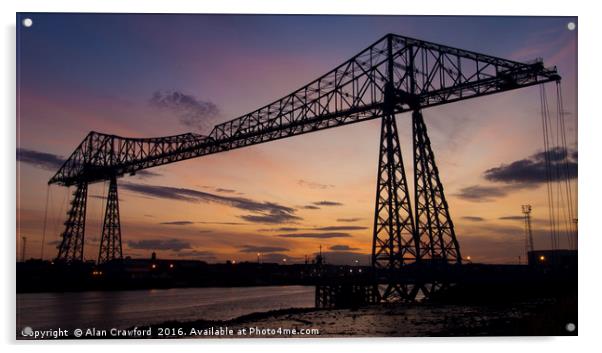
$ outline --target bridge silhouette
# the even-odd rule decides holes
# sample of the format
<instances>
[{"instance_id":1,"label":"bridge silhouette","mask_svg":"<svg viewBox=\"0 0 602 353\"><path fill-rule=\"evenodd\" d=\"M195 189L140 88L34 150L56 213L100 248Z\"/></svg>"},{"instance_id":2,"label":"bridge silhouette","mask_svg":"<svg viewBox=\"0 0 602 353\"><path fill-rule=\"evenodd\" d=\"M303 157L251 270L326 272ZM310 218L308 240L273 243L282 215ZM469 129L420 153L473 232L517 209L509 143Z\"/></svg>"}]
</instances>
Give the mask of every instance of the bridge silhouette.
<instances>
[{"instance_id":1,"label":"bridge silhouette","mask_svg":"<svg viewBox=\"0 0 602 353\"><path fill-rule=\"evenodd\" d=\"M433 274L432 268L452 268L462 263L462 256L422 112L426 108L561 80L556 68L546 68L541 60L523 63L398 35L387 34L364 50L327 73L294 92L241 117L216 125L207 136L191 133L173 136L150 138L130 138L95 132L90 132L48 183L75 187L56 261L68 263L83 261L88 184L109 180L109 188L98 259L99 264L123 259L117 179L150 168L312 132L381 118L381 128L372 249L372 266L378 276L354 283L349 289L372 301L413 300L421 290L425 296L446 284L424 274ZM412 118L414 189L409 190L398 134L395 115L410 111ZM315 294L325 303L345 285L324 285ZM432 270L414 270L428 264ZM400 276L411 268L412 276ZM416 278L421 272L423 277L418 286ZM414 206L410 200L410 192L413 192Z\"/></svg>"}]
</instances>

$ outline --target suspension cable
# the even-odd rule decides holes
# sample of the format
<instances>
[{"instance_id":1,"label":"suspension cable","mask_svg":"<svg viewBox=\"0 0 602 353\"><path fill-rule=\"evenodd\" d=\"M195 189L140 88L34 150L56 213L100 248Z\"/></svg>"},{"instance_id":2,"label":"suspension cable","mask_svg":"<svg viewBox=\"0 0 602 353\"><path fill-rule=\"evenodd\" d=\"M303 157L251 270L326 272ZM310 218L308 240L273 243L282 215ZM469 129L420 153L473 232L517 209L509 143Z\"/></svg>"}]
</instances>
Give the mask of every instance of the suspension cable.
<instances>
[{"instance_id":1,"label":"suspension cable","mask_svg":"<svg viewBox=\"0 0 602 353\"><path fill-rule=\"evenodd\" d=\"M572 179L571 170L569 164L569 153L566 135L566 130L564 106L561 86L560 81L556 83L557 92L558 116L560 127L559 131L561 136L562 147L567 151L567 156L564 160L564 184L567 197L567 208L568 212L567 227L567 238L569 242L569 249L576 249L576 230L573 221L575 218L575 210L573 207L573 198L571 184L571 177Z\"/></svg>"},{"instance_id":2,"label":"suspension cable","mask_svg":"<svg viewBox=\"0 0 602 353\"><path fill-rule=\"evenodd\" d=\"M545 85L540 85L540 99L544 149L543 153L545 164L549 221L552 250L559 249L561 237L565 238L569 249L576 249L577 228L574 222L575 218L575 210L573 193L571 185L571 180L574 176L569 162L572 157L572 151L569 151L566 134L566 123L563 98L560 82L556 82L556 113L555 122L550 114L550 110Z\"/></svg>"},{"instance_id":3,"label":"suspension cable","mask_svg":"<svg viewBox=\"0 0 602 353\"><path fill-rule=\"evenodd\" d=\"M556 226L554 209L553 204L554 204L553 191L551 181L552 181L550 155L550 147L549 138L550 134L549 117L549 112L546 92L544 83L540 87L540 97L541 113L544 147L544 158L546 173L547 196L548 202L548 207L551 241L552 249L556 249Z\"/></svg>"},{"instance_id":4,"label":"suspension cable","mask_svg":"<svg viewBox=\"0 0 602 353\"><path fill-rule=\"evenodd\" d=\"M562 189L565 185L565 181L568 180L568 174L567 161L570 153L566 147L565 140L563 137L563 128L562 116L563 118L562 105L560 99L559 85L557 81L556 84L556 146L559 146L563 151L566 154L563 159L563 163L556 165L558 179L557 180L557 187L558 191L557 198L558 203L557 205L559 220L562 219L564 226L564 234L567 238L570 248L570 234L569 225L567 222L570 216L566 213L570 213L568 209L570 207L568 204L568 192L566 196L567 200L566 204L564 201L564 196ZM560 210L562 210L562 217L560 217ZM564 204L567 207L563 207Z\"/></svg>"}]
</instances>

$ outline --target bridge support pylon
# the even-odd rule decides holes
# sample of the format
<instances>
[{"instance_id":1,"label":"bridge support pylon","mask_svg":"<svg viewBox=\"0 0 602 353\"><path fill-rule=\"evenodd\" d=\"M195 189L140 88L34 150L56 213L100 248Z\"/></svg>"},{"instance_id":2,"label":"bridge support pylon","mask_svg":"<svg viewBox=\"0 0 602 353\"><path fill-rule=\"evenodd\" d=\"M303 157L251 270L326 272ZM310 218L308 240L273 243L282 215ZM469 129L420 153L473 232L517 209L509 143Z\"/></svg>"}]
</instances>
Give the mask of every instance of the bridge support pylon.
<instances>
[{"instance_id":1,"label":"bridge support pylon","mask_svg":"<svg viewBox=\"0 0 602 353\"><path fill-rule=\"evenodd\" d=\"M409 196L409 190L394 115L388 114L382 117L377 186L372 255L372 265L375 275L375 290L376 300L385 302L402 301L410 302L422 297L427 298L433 293L447 287L448 283L439 282L433 274L442 266L461 263L460 249L455 233L453 224L424 120L420 110L415 110L412 115L413 136L414 188L415 213L413 212ZM410 264L413 265L410 271L401 269Z\"/></svg>"},{"instance_id":2,"label":"bridge support pylon","mask_svg":"<svg viewBox=\"0 0 602 353\"><path fill-rule=\"evenodd\" d=\"M119 210L119 206L117 186L117 178L113 175L110 179L106 208L101 239L98 260L98 264L100 264L115 260L123 260L122 251L121 232Z\"/></svg>"},{"instance_id":3,"label":"bridge support pylon","mask_svg":"<svg viewBox=\"0 0 602 353\"><path fill-rule=\"evenodd\" d=\"M62 239L61 243L58 247L58 255L56 260L62 262L70 263L79 261L83 261L86 213L88 182L82 182L77 184L73 196L70 209L67 214L68 217L64 224L66 229L62 234Z\"/></svg>"},{"instance_id":4,"label":"bridge support pylon","mask_svg":"<svg viewBox=\"0 0 602 353\"><path fill-rule=\"evenodd\" d=\"M392 113L382 117L378 170L372 253L372 266L377 277L377 283L382 283L380 277L384 277L387 284L383 286L378 286L376 291L381 301L412 301L414 295L409 287L396 281L388 280L394 278L404 264L415 261L417 254L417 244L415 240L415 230L405 170L403 162L395 117Z\"/></svg>"},{"instance_id":5,"label":"bridge support pylon","mask_svg":"<svg viewBox=\"0 0 602 353\"><path fill-rule=\"evenodd\" d=\"M414 110L412 115L413 135L414 164L415 208L416 235L419 241L417 261L428 260L432 263L455 264L461 264L461 257L459 244L456 238L454 227L451 217L436 163L430 140L427 134L427 129L422 114L419 110Z\"/></svg>"}]
</instances>

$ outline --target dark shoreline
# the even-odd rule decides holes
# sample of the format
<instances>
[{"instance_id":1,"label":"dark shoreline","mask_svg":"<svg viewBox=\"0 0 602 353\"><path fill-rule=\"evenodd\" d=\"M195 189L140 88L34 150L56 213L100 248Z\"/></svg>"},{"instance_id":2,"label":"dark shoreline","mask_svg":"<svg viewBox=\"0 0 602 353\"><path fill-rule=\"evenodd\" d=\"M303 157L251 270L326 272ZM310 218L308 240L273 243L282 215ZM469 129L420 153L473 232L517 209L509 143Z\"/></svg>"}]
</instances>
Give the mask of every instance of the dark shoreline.
<instances>
[{"instance_id":1,"label":"dark shoreline","mask_svg":"<svg viewBox=\"0 0 602 353\"><path fill-rule=\"evenodd\" d=\"M386 303L367 305L359 301L348 300L349 292L337 291L337 298L328 305L329 309L297 308L257 312L226 320L214 320L170 321L150 325L134 321L138 329L150 330L150 335L133 337L81 337L85 339L96 338L179 338L187 337L206 338L293 337L401 337L414 336L423 337L438 336L442 337L459 336L538 336L577 335L577 268L568 266L465 265L461 267L446 268L441 274L438 267L417 268L407 267L404 273L406 279L418 275L444 275L452 284L430 293L428 302L408 303ZM374 285L369 282L361 282L367 278L356 276L326 276L320 281L332 286L344 286L350 281L354 284ZM242 264L226 269L236 276L228 280L236 279L237 286L227 285L210 287L247 287L240 281L242 274L250 274L242 269L257 269L257 265ZM200 333L195 331L224 327L242 331L242 334ZM256 327L260 329L284 329L274 334L270 333L248 336L243 331L250 327ZM320 331L307 335L299 335L295 331L311 327ZM250 277L253 287L264 286L268 283L256 283L257 277ZM569 331L565 328L572 323L576 329ZM293 265L277 268L300 269ZM280 283L269 283L277 287Z\"/></svg>"},{"instance_id":2,"label":"dark shoreline","mask_svg":"<svg viewBox=\"0 0 602 353\"><path fill-rule=\"evenodd\" d=\"M255 263L251 262L211 264L200 261L189 260L137 259L128 259L123 261L98 265L89 262L68 264L36 260L17 263L16 293L35 293L136 290L182 288L213 288L275 286L304 285L315 285L317 280L315 266L311 264L295 264ZM368 267L341 265L324 265L322 271L326 274L348 274L350 269L368 271Z\"/></svg>"},{"instance_id":3,"label":"dark shoreline","mask_svg":"<svg viewBox=\"0 0 602 353\"><path fill-rule=\"evenodd\" d=\"M574 336L578 334L578 330L570 332L565 329L568 323L578 324L576 311L577 297L572 295L560 298L545 298L531 301L490 304L457 304L427 303L374 305L349 309L293 308L248 314L229 320L198 320L185 322L169 321L159 324L143 326L142 329L152 328L153 335L149 338L193 338L189 336L156 336L158 328L182 328L185 333L192 329L203 330L212 328L227 327L234 330L252 327L318 328L322 332L318 335L277 335L227 336L227 338L339 337L343 336L364 337L415 337L510 336ZM218 335L194 336L194 338L226 338ZM383 322L380 327L374 323Z\"/></svg>"}]
</instances>

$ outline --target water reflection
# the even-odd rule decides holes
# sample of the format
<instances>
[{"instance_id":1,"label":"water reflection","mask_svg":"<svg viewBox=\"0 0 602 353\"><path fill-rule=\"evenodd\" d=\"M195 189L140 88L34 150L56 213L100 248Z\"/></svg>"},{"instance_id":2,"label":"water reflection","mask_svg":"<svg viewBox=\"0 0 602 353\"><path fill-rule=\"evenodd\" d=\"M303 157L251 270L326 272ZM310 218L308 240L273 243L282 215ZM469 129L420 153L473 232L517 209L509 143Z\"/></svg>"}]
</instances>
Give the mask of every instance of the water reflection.
<instances>
[{"instance_id":1,"label":"water reflection","mask_svg":"<svg viewBox=\"0 0 602 353\"><path fill-rule=\"evenodd\" d=\"M185 321L198 319L211 320L224 320L255 312L296 307L314 307L314 287L298 286L281 286L277 287L213 288L187 288L100 292L48 293L31 293L17 294L17 329L28 326L38 329L60 328L67 329L95 327L100 329L123 328L139 325L160 323L171 320Z\"/></svg>"}]
</instances>

